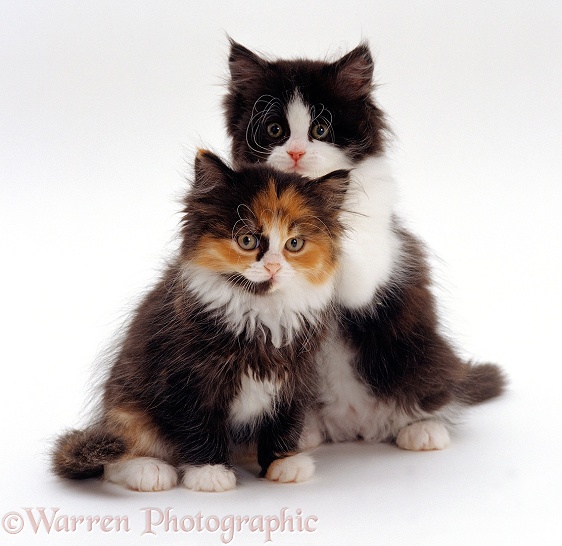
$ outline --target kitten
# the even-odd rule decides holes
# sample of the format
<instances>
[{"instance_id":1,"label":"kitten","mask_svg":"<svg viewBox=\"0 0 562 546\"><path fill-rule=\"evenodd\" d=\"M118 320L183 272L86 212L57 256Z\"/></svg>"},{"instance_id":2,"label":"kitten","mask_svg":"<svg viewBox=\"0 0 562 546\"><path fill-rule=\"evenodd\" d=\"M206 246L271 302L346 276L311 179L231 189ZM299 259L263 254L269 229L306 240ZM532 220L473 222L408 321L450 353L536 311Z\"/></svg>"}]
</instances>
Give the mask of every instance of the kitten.
<instances>
[{"instance_id":1,"label":"kitten","mask_svg":"<svg viewBox=\"0 0 562 546\"><path fill-rule=\"evenodd\" d=\"M450 442L446 425L459 407L478 403L499 395L504 389L505 380L497 365L463 362L439 332L427 261L422 243L402 227L395 214L396 188L384 156L387 127L384 115L373 99L373 61L368 47L364 43L335 62L304 60L267 60L232 40L229 60L230 78L224 104L228 134L232 141L232 157L238 162L266 163L280 170L310 176L320 176L334 169L352 169L342 221L347 228L336 295L341 317L330 324L328 339L323 342L317 361L321 380L318 408L309 412L301 446L314 446L325 440L342 441L363 438L369 440L393 440L401 448L415 450L442 449Z\"/></svg>"},{"instance_id":2,"label":"kitten","mask_svg":"<svg viewBox=\"0 0 562 546\"><path fill-rule=\"evenodd\" d=\"M179 255L137 309L105 383L100 417L88 429L69 432L58 439L53 454L53 472L62 477L78 479L98 476L138 491L165 490L178 484L178 470L184 485L193 490L222 491L234 488L236 481L230 458L233 445L256 441L261 475L278 482L303 481L311 476L315 466L309 455L297 452L305 409L316 384L314 357L330 312L343 230L339 218L349 175L341 170L316 179L303 179L298 175L278 172L267 166L250 166L233 171L211 152L200 152L195 161L195 182L186 196Z\"/></svg>"}]
</instances>

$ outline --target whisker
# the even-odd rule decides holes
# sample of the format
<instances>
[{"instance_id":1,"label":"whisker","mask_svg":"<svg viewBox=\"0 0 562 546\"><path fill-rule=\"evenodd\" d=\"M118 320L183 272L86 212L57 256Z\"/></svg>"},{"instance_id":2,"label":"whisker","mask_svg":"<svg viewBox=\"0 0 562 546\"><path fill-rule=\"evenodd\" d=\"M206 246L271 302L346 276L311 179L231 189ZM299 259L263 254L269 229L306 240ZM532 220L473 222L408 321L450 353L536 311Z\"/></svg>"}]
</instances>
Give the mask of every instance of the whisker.
<instances>
[{"instance_id":1,"label":"whisker","mask_svg":"<svg viewBox=\"0 0 562 546\"><path fill-rule=\"evenodd\" d=\"M249 149L257 155L265 157L270 153L273 146L263 146L258 141L258 136L260 129L264 124L265 120L270 117L273 112L281 112L281 101L277 98L270 95L263 95L256 100L253 106L250 120L246 129L245 139Z\"/></svg>"}]
</instances>

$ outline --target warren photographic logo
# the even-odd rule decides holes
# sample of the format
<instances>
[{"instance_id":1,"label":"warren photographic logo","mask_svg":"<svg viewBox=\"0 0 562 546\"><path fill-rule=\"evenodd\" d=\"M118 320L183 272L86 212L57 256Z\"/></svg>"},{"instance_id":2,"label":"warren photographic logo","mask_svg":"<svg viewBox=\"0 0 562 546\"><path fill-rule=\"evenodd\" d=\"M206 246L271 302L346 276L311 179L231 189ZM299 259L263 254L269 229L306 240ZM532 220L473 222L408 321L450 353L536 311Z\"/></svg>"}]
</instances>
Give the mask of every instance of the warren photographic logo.
<instances>
[{"instance_id":1,"label":"warren photographic logo","mask_svg":"<svg viewBox=\"0 0 562 546\"><path fill-rule=\"evenodd\" d=\"M118 534L125 533L135 533L139 535L192 534L196 533L213 535L224 544L230 544L237 538L249 533L262 535L265 543L273 542L275 535L280 533L303 534L314 533L318 528L318 516L304 514L301 509L291 510L284 506L277 514L261 515L207 515L200 512L196 514L179 514L172 508L162 508L148 507L140 510L140 514L133 518L128 515L85 515L67 514L59 508L51 508L37 507L11 511L4 514L1 521L1 530L8 534L29 533L33 535L49 534L88 533Z\"/></svg>"}]
</instances>

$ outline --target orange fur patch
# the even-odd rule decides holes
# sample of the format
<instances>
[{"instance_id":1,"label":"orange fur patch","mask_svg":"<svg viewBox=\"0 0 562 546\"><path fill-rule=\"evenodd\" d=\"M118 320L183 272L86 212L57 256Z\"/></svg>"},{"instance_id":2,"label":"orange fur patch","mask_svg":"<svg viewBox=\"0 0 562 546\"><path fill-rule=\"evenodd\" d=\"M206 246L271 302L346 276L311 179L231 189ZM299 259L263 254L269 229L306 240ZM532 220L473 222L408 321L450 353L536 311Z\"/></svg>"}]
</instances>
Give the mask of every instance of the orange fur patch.
<instances>
[{"instance_id":1,"label":"orange fur patch","mask_svg":"<svg viewBox=\"0 0 562 546\"><path fill-rule=\"evenodd\" d=\"M304 273L311 284L323 284L333 275L335 267L335 262L331 252L331 245L328 237L325 237L323 242L313 241L305 241L305 245L301 251L297 253L285 252L285 256L294 268L299 271L304 271Z\"/></svg>"},{"instance_id":2,"label":"orange fur patch","mask_svg":"<svg viewBox=\"0 0 562 546\"><path fill-rule=\"evenodd\" d=\"M251 208L258 222L266 232L271 230L275 224L288 228L291 222L300 217L310 215L310 212L302 196L293 188L289 188L278 195L275 183L272 179L266 190L259 193L252 203Z\"/></svg>"},{"instance_id":3,"label":"orange fur patch","mask_svg":"<svg viewBox=\"0 0 562 546\"><path fill-rule=\"evenodd\" d=\"M218 239L209 235L202 237L197 247L194 262L197 265L216 272L225 273L237 272L241 273L254 262L257 251L253 253L241 251L235 241L228 239Z\"/></svg>"},{"instance_id":4,"label":"orange fur patch","mask_svg":"<svg viewBox=\"0 0 562 546\"><path fill-rule=\"evenodd\" d=\"M107 413L106 418L111 431L124 439L128 447L127 458L142 457L154 457L169 461L171 457L171 451L161 437L156 427L152 421L147 415L140 411L128 408L112 408Z\"/></svg>"}]
</instances>

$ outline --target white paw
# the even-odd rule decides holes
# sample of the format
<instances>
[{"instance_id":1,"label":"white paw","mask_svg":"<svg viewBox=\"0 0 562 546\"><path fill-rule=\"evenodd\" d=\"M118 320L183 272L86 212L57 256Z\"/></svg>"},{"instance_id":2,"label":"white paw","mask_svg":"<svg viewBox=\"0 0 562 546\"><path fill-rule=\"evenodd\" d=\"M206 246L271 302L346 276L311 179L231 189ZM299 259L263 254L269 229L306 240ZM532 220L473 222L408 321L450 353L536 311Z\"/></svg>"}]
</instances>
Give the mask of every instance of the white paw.
<instances>
[{"instance_id":1,"label":"white paw","mask_svg":"<svg viewBox=\"0 0 562 546\"><path fill-rule=\"evenodd\" d=\"M283 483L294 482L302 482L311 478L314 473L315 467L314 461L311 456L300 452L299 454L290 456L273 461L270 465L266 474L266 478L270 480Z\"/></svg>"},{"instance_id":2,"label":"white paw","mask_svg":"<svg viewBox=\"0 0 562 546\"><path fill-rule=\"evenodd\" d=\"M398 434L396 440L396 444L401 448L407 450L419 451L428 450L438 450L446 448L449 444L449 434L445 426L440 422L428 420L415 422L401 429Z\"/></svg>"},{"instance_id":3,"label":"white paw","mask_svg":"<svg viewBox=\"0 0 562 546\"><path fill-rule=\"evenodd\" d=\"M208 464L203 466L193 466L187 465L183 467L184 474L182 481L185 486L189 489L196 491L217 492L221 492L234 489L236 485L236 477L234 471L220 464L216 465L212 465Z\"/></svg>"},{"instance_id":4,"label":"white paw","mask_svg":"<svg viewBox=\"0 0 562 546\"><path fill-rule=\"evenodd\" d=\"M139 457L132 459L106 464L104 468L104 479L111 482L139 491L160 491L170 489L176 486L178 481L178 477L176 469L172 466L156 458L144 457Z\"/></svg>"}]
</instances>

